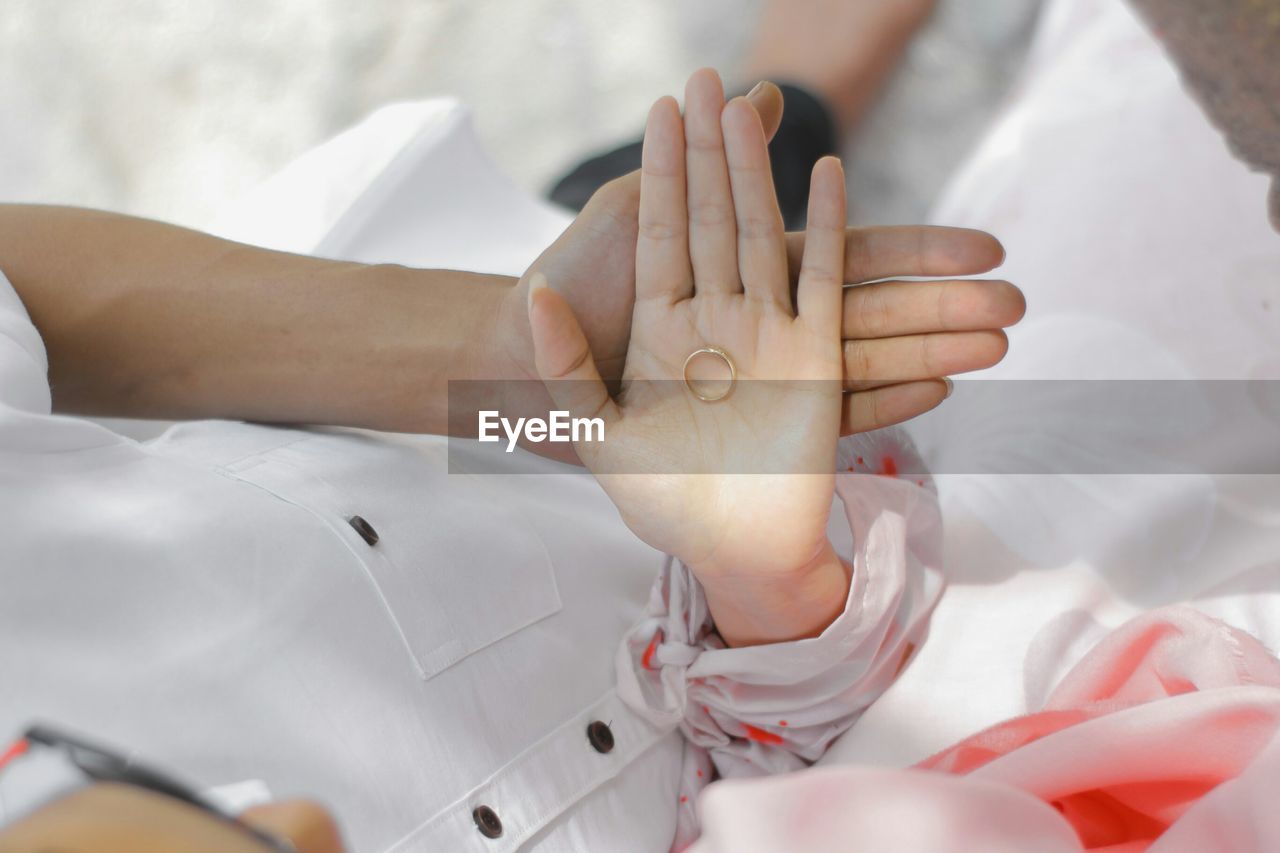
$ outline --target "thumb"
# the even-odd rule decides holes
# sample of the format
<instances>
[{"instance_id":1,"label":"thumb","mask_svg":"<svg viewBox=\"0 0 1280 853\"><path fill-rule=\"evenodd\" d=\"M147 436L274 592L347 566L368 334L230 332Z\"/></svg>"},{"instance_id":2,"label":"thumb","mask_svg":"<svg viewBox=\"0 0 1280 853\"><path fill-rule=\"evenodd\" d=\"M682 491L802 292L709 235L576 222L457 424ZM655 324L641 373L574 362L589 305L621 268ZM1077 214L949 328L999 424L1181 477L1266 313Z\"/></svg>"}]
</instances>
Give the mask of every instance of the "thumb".
<instances>
[{"instance_id":1,"label":"thumb","mask_svg":"<svg viewBox=\"0 0 1280 853\"><path fill-rule=\"evenodd\" d=\"M770 81L762 81L750 91L746 97L751 106L755 109L760 118L766 141L771 141L778 129L782 118L784 106L784 98L780 89Z\"/></svg>"},{"instance_id":2,"label":"thumb","mask_svg":"<svg viewBox=\"0 0 1280 853\"><path fill-rule=\"evenodd\" d=\"M534 347L534 360L537 371L554 403L575 418L601 418L607 428L620 418L621 414L615 401L610 397L598 371L584 333L567 301L550 287L543 272L534 272L529 279L529 319ZM574 444L582 461L590 467L595 444L580 442Z\"/></svg>"}]
</instances>

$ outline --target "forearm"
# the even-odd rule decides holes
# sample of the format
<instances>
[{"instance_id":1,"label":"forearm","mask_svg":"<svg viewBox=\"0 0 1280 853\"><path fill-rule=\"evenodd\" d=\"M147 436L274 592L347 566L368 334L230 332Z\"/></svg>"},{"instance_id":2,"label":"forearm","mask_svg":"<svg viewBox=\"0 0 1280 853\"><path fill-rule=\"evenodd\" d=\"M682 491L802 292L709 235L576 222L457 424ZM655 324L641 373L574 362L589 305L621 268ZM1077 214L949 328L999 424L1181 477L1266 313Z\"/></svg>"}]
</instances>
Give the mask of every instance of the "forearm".
<instances>
[{"instance_id":1,"label":"forearm","mask_svg":"<svg viewBox=\"0 0 1280 853\"><path fill-rule=\"evenodd\" d=\"M0 267L20 295L47 346L55 409L66 412L110 416L179 419L217 417L276 422L324 423L400 431L443 432L446 428L448 379L504 379L490 343L514 279L470 273L345 263L268 251L147 220L71 208L0 205Z\"/></svg>"}]
</instances>

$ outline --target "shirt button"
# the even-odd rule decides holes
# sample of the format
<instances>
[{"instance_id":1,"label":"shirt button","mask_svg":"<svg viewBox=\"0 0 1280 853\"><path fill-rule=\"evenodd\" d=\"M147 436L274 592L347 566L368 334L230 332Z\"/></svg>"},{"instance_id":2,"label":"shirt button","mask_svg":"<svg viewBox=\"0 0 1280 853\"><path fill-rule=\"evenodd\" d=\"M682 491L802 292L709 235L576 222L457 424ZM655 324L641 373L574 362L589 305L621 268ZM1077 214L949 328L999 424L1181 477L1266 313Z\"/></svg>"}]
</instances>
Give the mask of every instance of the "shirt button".
<instances>
[{"instance_id":1,"label":"shirt button","mask_svg":"<svg viewBox=\"0 0 1280 853\"><path fill-rule=\"evenodd\" d=\"M606 723L597 720L590 723L587 728L587 738L594 749L598 752L603 754L611 752L615 744L614 738L611 729Z\"/></svg>"},{"instance_id":2,"label":"shirt button","mask_svg":"<svg viewBox=\"0 0 1280 853\"><path fill-rule=\"evenodd\" d=\"M479 805L473 811L472 816L480 833L487 838L495 839L501 836L503 832L502 823L495 811L487 805Z\"/></svg>"},{"instance_id":3,"label":"shirt button","mask_svg":"<svg viewBox=\"0 0 1280 853\"><path fill-rule=\"evenodd\" d=\"M351 526L369 546L375 546L379 540L379 535L373 527L362 517L358 515L354 515L346 519Z\"/></svg>"}]
</instances>

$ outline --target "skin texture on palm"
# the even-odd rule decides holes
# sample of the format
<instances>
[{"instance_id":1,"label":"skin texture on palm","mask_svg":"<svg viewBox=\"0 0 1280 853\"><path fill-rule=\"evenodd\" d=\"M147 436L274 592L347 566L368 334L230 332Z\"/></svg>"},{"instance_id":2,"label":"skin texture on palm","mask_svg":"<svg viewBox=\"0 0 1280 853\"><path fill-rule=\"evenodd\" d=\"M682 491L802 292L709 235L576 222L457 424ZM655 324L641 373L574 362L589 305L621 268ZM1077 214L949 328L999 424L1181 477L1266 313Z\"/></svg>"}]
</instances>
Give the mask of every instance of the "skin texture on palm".
<instances>
[{"instance_id":1,"label":"skin texture on palm","mask_svg":"<svg viewBox=\"0 0 1280 853\"><path fill-rule=\"evenodd\" d=\"M758 116L742 98L724 106L719 87L688 101L684 122L673 99L662 99L652 109L645 138L636 256L636 302L619 400L612 399L591 356L587 339L564 296L548 289L542 273L531 278L529 312L538 369L556 403L578 417L600 417L606 425L604 442L578 444L578 451L637 536L689 564L702 583L719 630L730 645L779 641L819 633L840 611L848 586L847 569L832 550L825 533L833 493L835 445L840 431L843 365L841 335L845 229L844 178L837 161L825 158L814 169L806 244L793 303L785 238L771 179L765 136ZM735 364L739 384L725 401L703 403L679 385L687 355L703 347L723 347ZM767 460L771 473L741 473L752 460ZM662 471L648 470L651 460L662 460Z\"/></svg>"}]
</instances>

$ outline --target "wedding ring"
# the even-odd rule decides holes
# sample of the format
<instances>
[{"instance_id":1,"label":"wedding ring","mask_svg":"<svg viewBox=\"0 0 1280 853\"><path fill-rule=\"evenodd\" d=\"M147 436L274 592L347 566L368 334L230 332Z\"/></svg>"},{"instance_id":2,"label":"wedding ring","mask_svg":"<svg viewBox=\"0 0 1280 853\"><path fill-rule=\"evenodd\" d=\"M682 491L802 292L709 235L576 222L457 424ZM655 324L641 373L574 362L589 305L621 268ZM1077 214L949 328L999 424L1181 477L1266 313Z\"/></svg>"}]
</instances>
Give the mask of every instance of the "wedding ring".
<instances>
[{"instance_id":1,"label":"wedding ring","mask_svg":"<svg viewBox=\"0 0 1280 853\"><path fill-rule=\"evenodd\" d=\"M725 351L717 347L704 347L694 351L686 358L683 368L683 377L688 390L699 400L705 402L716 402L727 398L732 391L736 382L736 368L732 360ZM690 376L690 366L701 357L714 357L722 360L728 371L727 381L721 379L709 380L698 380L699 382L724 385L723 391L709 393L696 387Z\"/></svg>"}]
</instances>

